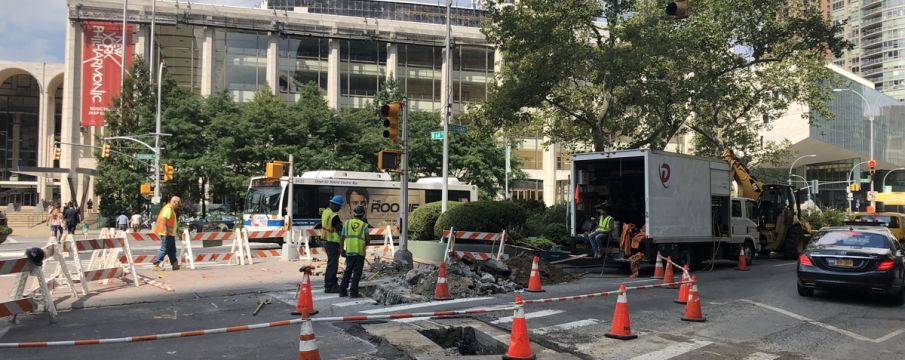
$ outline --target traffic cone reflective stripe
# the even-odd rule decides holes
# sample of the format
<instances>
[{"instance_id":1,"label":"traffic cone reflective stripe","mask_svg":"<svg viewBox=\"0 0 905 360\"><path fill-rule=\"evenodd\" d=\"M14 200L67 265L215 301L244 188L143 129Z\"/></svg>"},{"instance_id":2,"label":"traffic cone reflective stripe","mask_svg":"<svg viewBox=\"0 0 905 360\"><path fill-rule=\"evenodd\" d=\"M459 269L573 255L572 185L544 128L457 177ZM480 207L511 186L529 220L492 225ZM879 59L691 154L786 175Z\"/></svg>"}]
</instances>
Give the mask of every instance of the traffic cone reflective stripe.
<instances>
[{"instance_id":1,"label":"traffic cone reflective stripe","mask_svg":"<svg viewBox=\"0 0 905 360\"><path fill-rule=\"evenodd\" d=\"M543 292L546 291L542 289L541 282L539 267L539 259L536 255L533 260L529 281L528 287L525 291L532 292Z\"/></svg>"},{"instance_id":2,"label":"traffic cone reflective stripe","mask_svg":"<svg viewBox=\"0 0 905 360\"><path fill-rule=\"evenodd\" d=\"M655 269L654 273L652 277L656 279L660 279L664 278L664 272L663 263L662 265L663 260L661 256L659 250L657 253Z\"/></svg>"},{"instance_id":3,"label":"traffic cone reflective stripe","mask_svg":"<svg viewBox=\"0 0 905 360\"><path fill-rule=\"evenodd\" d=\"M440 266L437 282L435 288L434 300L449 300L453 299L450 295L447 281L446 280L446 264L444 260Z\"/></svg>"},{"instance_id":4,"label":"traffic cone reflective stripe","mask_svg":"<svg viewBox=\"0 0 905 360\"><path fill-rule=\"evenodd\" d=\"M673 272L671 257L667 257L665 272L663 279L663 284L667 284L675 282L674 277L674 270ZM666 287L669 288L675 288L675 285L670 285Z\"/></svg>"},{"instance_id":5,"label":"traffic cone reflective stripe","mask_svg":"<svg viewBox=\"0 0 905 360\"><path fill-rule=\"evenodd\" d=\"M302 282L300 283L298 295L297 305L295 309L292 313L292 315L302 315L306 318L311 315L315 315L319 312L314 308L309 273L304 272L302 276Z\"/></svg>"},{"instance_id":6,"label":"traffic cone reflective stripe","mask_svg":"<svg viewBox=\"0 0 905 360\"><path fill-rule=\"evenodd\" d=\"M524 307L522 302L521 295L517 293L516 298L516 308L514 311L509 349L502 358L506 360L527 359L535 360L535 356L531 351L526 320L524 314Z\"/></svg>"},{"instance_id":7,"label":"traffic cone reflective stripe","mask_svg":"<svg viewBox=\"0 0 905 360\"><path fill-rule=\"evenodd\" d=\"M680 285L678 295L674 302L680 304L686 304L690 285L686 282L690 281L690 279L687 274L688 274L688 267L689 266L685 265L683 273L681 277L683 283Z\"/></svg>"},{"instance_id":8,"label":"traffic cone reflective stripe","mask_svg":"<svg viewBox=\"0 0 905 360\"><path fill-rule=\"evenodd\" d=\"M628 340L637 338L637 335L631 334L631 326L625 285L621 284L612 323L611 331L605 334L605 337L623 340Z\"/></svg>"},{"instance_id":9,"label":"traffic cone reflective stripe","mask_svg":"<svg viewBox=\"0 0 905 360\"><path fill-rule=\"evenodd\" d=\"M702 313L701 305L696 280L696 276L692 276L692 282L687 301L685 315L680 319L684 321L689 321L702 322L706 321Z\"/></svg>"},{"instance_id":10,"label":"traffic cone reflective stripe","mask_svg":"<svg viewBox=\"0 0 905 360\"><path fill-rule=\"evenodd\" d=\"M310 320L306 318L301 324L301 330L299 340L299 360L320 360L320 356L315 337L312 324Z\"/></svg>"},{"instance_id":11,"label":"traffic cone reflective stripe","mask_svg":"<svg viewBox=\"0 0 905 360\"><path fill-rule=\"evenodd\" d=\"M749 268L748 268L745 254L744 250L744 246L742 246L740 250L738 265L735 269L735 270L742 271L747 271L751 269Z\"/></svg>"}]
</instances>

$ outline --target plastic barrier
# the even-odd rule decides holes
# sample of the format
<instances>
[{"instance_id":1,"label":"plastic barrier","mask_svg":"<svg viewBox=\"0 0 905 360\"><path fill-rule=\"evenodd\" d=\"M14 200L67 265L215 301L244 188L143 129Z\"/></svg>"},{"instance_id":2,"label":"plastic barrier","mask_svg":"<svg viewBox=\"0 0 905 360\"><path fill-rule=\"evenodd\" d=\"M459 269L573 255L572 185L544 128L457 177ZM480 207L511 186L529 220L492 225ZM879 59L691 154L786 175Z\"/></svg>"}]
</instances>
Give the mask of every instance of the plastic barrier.
<instances>
[{"instance_id":1,"label":"plastic barrier","mask_svg":"<svg viewBox=\"0 0 905 360\"><path fill-rule=\"evenodd\" d=\"M48 244L43 249L45 253L44 265L42 266L45 276L45 284L50 294L53 294L55 288L66 285L75 297L78 297L78 293L63 255L61 246L55 243L55 238L51 237ZM47 276L52 265L56 265L53 275ZM31 292L37 291L40 286L36 283Z\"/></svg>"},{"instance_id":2,"label":"plastic barrier","mask_svg":"<svg viewBox=\"0 0 905 360\"><path fill-rule=\"evenodd\" d=\"M499 233L464 231L456 231L452 227L448 230L443 230L440 242L446 241L447 246L445 252L444 261L448 261L449 256L457 256L464 257L468 256L472 259L478 259L487 260L492 258L498 260L508 258L504 253L506 237L506 231ZM486 241L491 241L491 253L471 252L461 252L455 251L456 239ZM500 245L498 251L494 253L493 249L496 245L496 241L500 241Z\"/></svg>"},{"instance_id":3,"label":"plastic barrier","mask_svg":"<svg viewBox=\"0 0 905 360\"><path fill-rule=\"evenodd\" d=\"M125 281L128 274L132 274L132 281L137 288L141 284L136 273L128 241L124 238L91 239L75 240L70 234L64 238L64 251L68 252L71 259L76 265L77 275L85 294L89 291L87 282L114 279L121 279ZM82 263L79 253L91 251L91 258L86 270ZM119 259L122 253L125 257L125 263Z\"/></svg>"},{"instance_id":4,"label":"plastic barrier","mask_svg":"<svg viewBox=\"0 0 905 360\"><path fill-rule=\"evenodd\" d=\"M56 322L58 314L51 295L46 285L46 280L44 276L42 266L38 264L26 257L4 260L0 260L0 276L7 275L18 275L12 293L12 300L0 303L0 317L11 317L11 322L15 322L17 315L35 311L38 297L43 298L45 311L49 313L51 318L51 322ZM37 281L39 289L28 297L24 293L25 287L30 277L34 277Z\"/></svg>"},{"instance_id":5,"label":"plastic barrier","mask_svg":"<svg viewBox=\"0 0 905 360\"><path fill-rule=\"evenodd\" d=\"M182 236L184 248L183 262L188 262L190 269L196 269L196 263L215 263L221 261L226 261L232 266L234 259L238 265L252 264L252 257L247 237L245 237L246 231L237 229L231 233L229 232L202 232L191 234L185 229ZM233 240L229 252L204 253L195 255L192 248L192 241L199 242L209 241L218 242L222 245L224 241Z\"/></svg>"}]
</instances>

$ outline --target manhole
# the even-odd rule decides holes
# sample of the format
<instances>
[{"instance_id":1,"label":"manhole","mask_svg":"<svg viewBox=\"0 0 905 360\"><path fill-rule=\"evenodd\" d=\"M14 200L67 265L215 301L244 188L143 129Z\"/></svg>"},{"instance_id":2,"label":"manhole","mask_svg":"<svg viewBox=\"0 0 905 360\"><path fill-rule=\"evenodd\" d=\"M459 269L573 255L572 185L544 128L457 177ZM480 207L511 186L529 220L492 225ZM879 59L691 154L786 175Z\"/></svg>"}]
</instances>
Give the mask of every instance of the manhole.
<instances>
[{"instance_id":1,"label":"manhole","mask_svg":"<svg viewBox=\"0 0 905 360\"><path fill-rule=\"evenodd\" d=\"M447 350L447 355L453 356L458 355L499 355L504 354L507 350L506 346L488 335L476 330L471 327L451 327L446 328L418 330L420 333L441 347Z\"/></svg>"}]
</instances>

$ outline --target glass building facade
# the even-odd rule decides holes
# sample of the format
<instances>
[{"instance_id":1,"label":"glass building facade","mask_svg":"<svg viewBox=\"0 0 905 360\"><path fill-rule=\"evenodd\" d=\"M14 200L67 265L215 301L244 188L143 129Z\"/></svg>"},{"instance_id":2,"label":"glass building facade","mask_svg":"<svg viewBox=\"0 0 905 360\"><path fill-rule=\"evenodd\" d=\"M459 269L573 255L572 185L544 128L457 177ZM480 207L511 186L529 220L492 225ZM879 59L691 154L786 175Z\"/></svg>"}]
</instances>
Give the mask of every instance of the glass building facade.
<instances>
[{"instance_id":1,"label":"glass building facade","mask_svg":"<svg viewBox=\"0 0 905 360\"><path fill-rule=\"evenodd\" d=\"M279 39L279 57L278 61L279 73L279 85L278 90L285 101L295 103L298 99L298 94L302 87L311 82L315 83L323 91L327 91L327 75L329 51L329 39L306 37L293 37Z\"/></svg>"},{"instance_id":2,"label":"glass building facade","mask_svg":"<svg viewBox=\"0 0 905 360\"><path fill-rule=\"evenodd\" d=\"M269 40L267 34L235 30L215 29L213 37L213 49L214 55L213 64L214 91L228 90L234 100L243 102L252 100L255 91L266 85L267 51Z\"/></svg>"},{"instance_id":3,"label":"glass building facade","mask_svg":"<svg viewBox=\"0 0 905 360\"><path fill-rule=\"evenodd\" d=\"M31 75L19 74L7 78L0 86L0 157L3 161L0 165L0 185L0 201L0 205L6 205L12 203L29 206L35 205L37 201L37 188L30 186L18 186L16 182L26 182L37 181L34 176L19 174L12 172L20 167L35 167L38 163L39 107L39 84Z\"/></svg>"},{"instance_id":4,"label":"glass building facade","mask_svg":"<svg viewBox=\"0 0 905 360\"><path fill-rule=\"evenodd\" d=\"M268 9L294 11L298 8L304 8L304 11L311 13L383 19L388 20L405 21L434 24L446 24L446 12L444 7L436 5L401 2L362 0L267 0ZM458 26L479 27L481 21L486 18L486 12L480 9L455 7L451 9L452 25Z\"/></svg>"}]
</instances>

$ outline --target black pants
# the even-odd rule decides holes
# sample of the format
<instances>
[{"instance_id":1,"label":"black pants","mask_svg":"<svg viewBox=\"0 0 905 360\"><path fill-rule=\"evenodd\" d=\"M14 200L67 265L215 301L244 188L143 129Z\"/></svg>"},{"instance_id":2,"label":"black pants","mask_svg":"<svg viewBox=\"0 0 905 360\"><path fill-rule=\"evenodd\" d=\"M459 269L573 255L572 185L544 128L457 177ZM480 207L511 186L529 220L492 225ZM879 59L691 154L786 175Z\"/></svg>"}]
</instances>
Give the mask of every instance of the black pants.
<instances>
[{"instance_id":1,"label":"black pants","mask_svg":"<svg viewBox=\"0 0 905 360\"><path fill-rule=\"evenodd\" d=\"M337 274L340 254L340 245L337 243L325 241L324 246L326 250L328 259L324 277L324 281L325 289L329 289L337 286L338 284Z\"/></svg>"},{"instance_id":2,"label":"black pants","mask_svg":"<svg viewBox=\"0 0 905 360\"><path fill-rule=\"evenodd\" d=\"M362 273L365 260L364 256L355 255L357 256L346 256L346 266L340 287L341 293L349 290L348 294L355 295L359 295L359 283ZM350 279L351 281L351 289L350 286Z\"/></svg>"}]
</instances>

